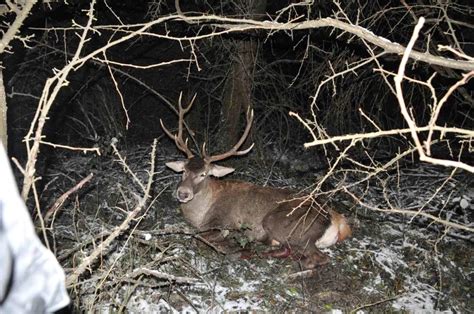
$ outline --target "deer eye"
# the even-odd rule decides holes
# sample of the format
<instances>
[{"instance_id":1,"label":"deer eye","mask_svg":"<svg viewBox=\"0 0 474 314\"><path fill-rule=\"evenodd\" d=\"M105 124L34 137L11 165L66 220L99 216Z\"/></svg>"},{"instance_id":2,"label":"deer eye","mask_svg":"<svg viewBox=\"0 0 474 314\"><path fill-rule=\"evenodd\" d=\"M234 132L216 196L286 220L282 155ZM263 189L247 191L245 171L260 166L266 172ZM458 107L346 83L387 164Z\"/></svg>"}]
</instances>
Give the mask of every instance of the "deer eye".
<instances>
[{"instance_id":1,"label":"deer eye","mask_svg":"<svg viewBox=\"0 0 474 314\"><path fill-rule=\"evenodd\" d=\"M205 178L207 175L207 173L205 172L201 173L200 176L201 178Z\"/></svg>"}]
</instances>

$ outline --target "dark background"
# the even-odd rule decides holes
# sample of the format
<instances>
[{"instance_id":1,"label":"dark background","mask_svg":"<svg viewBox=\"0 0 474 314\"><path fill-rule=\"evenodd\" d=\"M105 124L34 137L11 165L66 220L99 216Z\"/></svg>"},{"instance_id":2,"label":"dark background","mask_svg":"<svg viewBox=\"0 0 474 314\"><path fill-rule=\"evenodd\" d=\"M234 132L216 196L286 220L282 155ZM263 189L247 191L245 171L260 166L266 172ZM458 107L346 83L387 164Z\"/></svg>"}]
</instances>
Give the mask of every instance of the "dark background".
<instances>
[{"instance_id":1,"label":"dark background","mask_svg":"<svg viewBox=\"0 0 474 314\"><path fill-rule=\"evenodd\" d=\"M273 154L275 146L281 151L302 149L302 144L310 139L307 131L295 119L288 116L289 111L298 112L302 117L311 119L310 103L319 83L332 73L329 64L337 71L344 70L348 64L369 56L363 41L329 28L292 32L278 32L254 31L230 34L193 42L200 69L195 64L186 62L144 70L113 65L114 77L122 94L131 120L129 129L125 129L125 115L108 69L100 62L92 60L69 76L69 85L62 90L53 107L45 134L48 141L67 145L107 147L113 137L118 138L122 146L146 145L163 133L158 122L162 118L171 129L176 125L176 116L170 109L170 104L176 107L180 91L187 101L196 93L198 98L188 119L196 134L197 142L209 141L210 151L222 150L229 146L243 126L245 106L249 105L255 110L256 116L251 137L257 145L252 156ZM24 145L21 141L29 126L46 79L51 76L53 68L61 68L75 50L78 38L74 31L53 28L69 27L72 19L83 25L87 19L83 11L89 8L88 1L70 1L68 5L61 3L37 4L21 31L34 36L27 49L19 40L14 42L12 53L3 55L7 93L24 93L8 99L9 149L11 155L24 160ZM359 114L359 107L383 129L406 127L395 99L372 62L356 71L334 79L335 91L332 83L326 84L317 99L316 118L329 135L374 131L374 127ZM415 49L422 51L428 49L435 54L437 44L451 45L452 39L447 34L448 25L442 19L438 10L426 4L414 3L410 13L401 3L377 1L366 3L352 2L344 4L344 10L351 20L359 19L360 25L389 40L406 46L415 24L412 14L425 16L428 20ZM107 59L119 62L143 65L190 57L191 51L189 43L143 36L108 50ZM176 12L174 2L124 1L97 2L95 25L115 25L119 23L112 10L124 24L141 23ZM243 4L222 1L184 2L180 6L186 14L211 13L231 17L276 18L280 10L290 4L286 1L264 1L265 14L254 14ZM472 126L472 83L456 91L439 115L438 124L468 128ZM426 80L436 71L432 84L439 96L460 78L461 71L442 68L421 62L409 63L406 74L417 79ZM448 15L459 22L453 24L465 54L473 54L473 33L467 25L472 18L472 10L467 0L445 5ZM370 140L353 150L353 154L363 159L367 150L374 159L384 158L409 147L410 142L398 136ZM431 98L429 90L418 85L404 84L407 101L420 126L429 122ZM238 95L229 102L225 99L233 76L232 66L244 62L239 47L247 44L250 49L254 64L246 68L244 79L250 90L250 95ZM290 19L302 20L330 16L337 8L330 2L317 2L311 6L298 6L279 17L283 21ZM170 21L152 30L159 33L166 27L170 34L181 37L213 32L212 25L192 25L179 21ZM100 47L115 35L110 30L101 30L87 43L84 54ZM397 55L386 55L379 60L385 70L396 72L400 59ZM314 152L331 160L338 153L328 144L326 152L318 148ZM433 148L437 157L448 157L445 142ZM450 141L453 158L457 158L460 146L455 138ZM55 151L45 146L40 159L53 157ZM235 130L225 129L230 120L242 122L231 127ZM232 103L241 108L229 113L227 109ZM322 158L317 167L327 167L327 162ZM464 160L471 158L472 154L463 153ZM382 51L375 47L375 53Z\"/></svg>"}]
</instances>

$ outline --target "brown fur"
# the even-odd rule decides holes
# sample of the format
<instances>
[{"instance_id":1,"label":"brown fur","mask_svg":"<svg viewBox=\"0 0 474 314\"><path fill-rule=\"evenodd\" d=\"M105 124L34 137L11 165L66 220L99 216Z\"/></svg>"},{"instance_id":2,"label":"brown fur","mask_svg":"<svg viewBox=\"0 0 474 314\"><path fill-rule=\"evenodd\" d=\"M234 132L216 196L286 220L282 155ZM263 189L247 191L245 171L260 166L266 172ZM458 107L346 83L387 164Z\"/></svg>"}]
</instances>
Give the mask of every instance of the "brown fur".
<instances>
[{"instance_id":1,"label":"brown fur","mask_svg":"<svg viewBox=\"0 0 474 314\"><path fill-rule=\"evenodd\" d=\"M288 190L257 186L251 183L235 181L224 181L209 178L202 182L199 192L195 194L193 199L187 203L181 205L185 219L201 231L215 228L222 229L239 229L243 227L248 227L245 233L250 239L261 241L267 240L267 234L263 228L262 223L264 217L278 205L278 202L291 197L292 192Z\"/></svg>"},{"instance_id":2,"label":"brown fur","mask_svg":"<svg viewBox=\"0 0 474 314\"><path fill-rule=\"evenodd\" d=\"M249 135L254 115L252 110L248 110L246 116L247 124L241 138L227 152L211 156L207 155L205 143L202 150L203 158L195 156L187 145L187 139L183 139L184 131L184 116L191 108L196 96L193 97L188 106L182 107L180 94L178 105L178 130L176 134L172 134L160 120L164 132L175 141L177 148L186 154L188 160L165 163L168 167L177 172L184 172L176 194L177 198L181 203L181 207L186 220L201 231L220 229L244 229L247 236L252 239L268 243L277 242L284 246L283 252L294 249L303 256L303 266L308 269L326 263L328 259L318 248L327 247L345 239L351 234L350 228L343 216L328 208L307 202L302 204L297 200L290 200L295 196L293 192L289 190L258 186L246 182L213 180L209 176L222 177L233 172L233 168L220 166L214 163L235 156L241 156L246 154L252 149L253 145L244 150L239 150Z\"/></svg>"},{"instance_id":3,"label":"brown fur","mask_svg":"<svg viewBox=\"0 0 474 314\"><path fill-rule=\"evenodd\" d=\"M263 226L267 233L270 239L275 240L285 247L289 247L293 251L300 255L303 267L307 269L326 264L329 260L327 256L323 253L315 246L315 242L323 236L326 230L331 224L331 215L320 207L312 205L308 201L302 204L301 200L298 199L282 203L265 217L263 221Z\"/></svg>"},{"instance_id":4,"label":"brown fur","mask_svg":"<svg viewBox=\"0 0 474 314\"><path fill-rule=\"evenodd\" d=\"M187 190L192 197L189 201L183 202L181 206L184 217L191 224L201 231L216 229L243 230L246 236L251 239L269 244L271 241L280 243L284 248L288 248L302 258L302 264L304 268L313 268L328 262L328 257L319 250L315 244L324 234L331 225L337 225L337 241L341 241L350 236L351 231L344 217L330 209L322 207L318 204L303 203L298 199L293 199L296 195L292 190L258 186L251 183L238 181L212 179L208 174L212 166L208 164L201 169L196 169L197 162L194 161L192 170L185 166L185 174L178 190ZM203 180L200 176L203 172L207 175ZM292 215L288 215L293 209L297 208Z\"/></svg>"}]
</instances>

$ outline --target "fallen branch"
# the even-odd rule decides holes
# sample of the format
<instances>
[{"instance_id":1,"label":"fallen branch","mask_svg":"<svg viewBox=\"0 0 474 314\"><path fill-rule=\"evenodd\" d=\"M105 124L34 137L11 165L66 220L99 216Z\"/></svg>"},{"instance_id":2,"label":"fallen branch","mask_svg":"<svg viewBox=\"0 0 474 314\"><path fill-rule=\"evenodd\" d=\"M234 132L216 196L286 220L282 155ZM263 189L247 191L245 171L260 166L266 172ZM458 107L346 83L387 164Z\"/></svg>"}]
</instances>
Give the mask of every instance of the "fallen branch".
<instances>
[{"instance_id":1,"label":"fallen branch","mask_svg":"<svg viewBox=\"0 0 474 314\"><path fill-rule=\"evenodd\" d=\"M145 268L141 268L134 270L132 273L127 275L130 278L134 278L139 276L146 275L152 276L156 278L182 284L193 284L199 281L200 280L195 278L189 277L182 277L169 274L158 271Z\"/></svg>"},{"instance_id":2,"label":"fallen branch","mask_svg":"<svg viewBox=\"0 0 474 314\"><path fill-rule=\"evenodd\" d=\"M45 222L48 222L52 215L56 213L64 203L71 194L74 193L83 187L86 183L92 179L94 173L90 173L86 178L82 179L79 183L59 197L53 205L53 206L48 209L44 217Z\"/></svg>"},{"instance_id":3,"label":"fallen branch","mask_svg":"<svg viewBox=\"0 0 474 314\"><path fill-rule=\"evenodd\" d=\"M84 259L80 265L70 274L69 273L66 279L66 286L70 288L75 285L79 277L102 253L119 235L129 228L130 224L142 210L145 206L150 196L151 187L153 179L155 164L156 148L157 142L155 138L152 146L150 168L148 182L145 189L143 190L144 194L138 201L138 203L133 210L129 212L125 220L113 230L111 234L101 243L97 247L88 257ZM119 154L117 150L115 154ZM124 159L119 156L122 161Z\"/></svg>"},{"instance_id":4,"label":"fallen branch","mask_svg":"<svg viewBox=\"0 0 474 314\"><path fill-rule=\"evenodd\" d=\"M422 216L429 219L433 221L444 225L450 227L463 230L470 232L474 232L474 228L468 227L468 226L452 222L433 215L425 212L421 212L412 210L401 209L395 208L390 208L384 209L365 203L358 197L353 193L348 190L347 188L343 187L344 192L353 198L356 203L366 208L376 211L387 213L395 213L410 216Z\"/></svg>"}]
</instances>

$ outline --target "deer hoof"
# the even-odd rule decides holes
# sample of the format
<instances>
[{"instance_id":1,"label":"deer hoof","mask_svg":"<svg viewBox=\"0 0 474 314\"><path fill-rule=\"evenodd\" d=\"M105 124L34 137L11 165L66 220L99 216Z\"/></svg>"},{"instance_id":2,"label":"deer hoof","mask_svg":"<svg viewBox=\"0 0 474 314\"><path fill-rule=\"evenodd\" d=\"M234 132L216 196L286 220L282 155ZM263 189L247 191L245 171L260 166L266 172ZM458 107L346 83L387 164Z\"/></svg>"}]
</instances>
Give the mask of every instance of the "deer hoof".
<instances>
[{"instance_id":1,"label":"deer hoof","mask_svg":"<svg viewBox=\"0 0 474 314\"><path fill-rule=\"evenodd\" d=\"M269 256L275 258L285 258L289 257L292 253L291 249L287 247L284 247L270 251L264 254L267 256Z\"/></svg>"},{"instance_id":2,"label":"deer hoof","mask_svg":"<svg viewBox=\"0 0 474 314\"><path fill-rule=\"evenodd\" d=\"M315 253L311 255L303 257L301 261L302 267L305 269L313 269L319 266L321 266L325 265L329 262L329 258L327 255L320 253Z\"/></svg>"}]
</instances>

